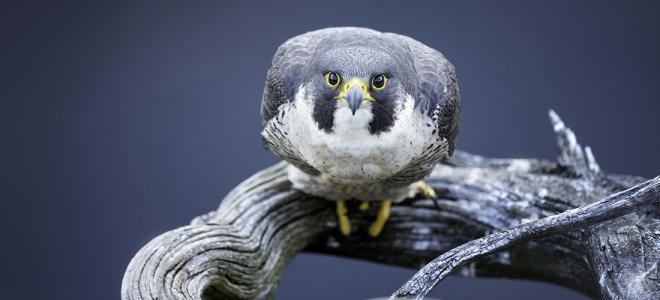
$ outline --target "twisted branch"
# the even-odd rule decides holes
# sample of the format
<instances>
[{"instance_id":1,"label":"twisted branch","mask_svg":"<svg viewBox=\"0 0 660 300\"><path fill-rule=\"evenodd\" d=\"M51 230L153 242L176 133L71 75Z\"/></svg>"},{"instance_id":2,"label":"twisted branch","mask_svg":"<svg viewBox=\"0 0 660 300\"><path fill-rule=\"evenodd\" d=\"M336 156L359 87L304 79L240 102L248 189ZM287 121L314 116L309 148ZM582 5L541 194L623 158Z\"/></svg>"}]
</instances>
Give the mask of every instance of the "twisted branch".
<instances>
[{"instance_id":1,"label":"twisted branch","mask_svg":"<svg viewBox=\"0 0 660 300\"><path fill-rule=\"evenodd\" d=\"M606 174L598 166L590 149L581 147L573 134L552 111L551 116L561 152L558 163L532 159L490 159L457 151L451 159L437 167L428 180L439 196L434 200L410 199L392 207L391 218L381 236L375 239L367 237L366 230L375 212L364 213L352 208L349 215L356 234L347 239L338 234L332 203L291 189L286 172L286 164L280 163L256 174L242 183L226 196L217 210L194 219L192 224L163 233L144 246L129 263L122 284L122 299L267 299L272 297L283 270L298 251L309 251L358 258L390 264L418 268L442 254L394 295L420 298L446 275L511 277L546 281L572 288L593 297L612 299L657 299L660 289L658 266L660 259L660 220L658 212L658 178L648 181L638 177ZM390 290L384 286L383 295Z\"/></svg>"},{"instance_id":2,"label":"twisted branch","mask_svg":"<svg viewBox=\"0 0 660 300\"><path fill-rule=\"evenodd\" d=\"M569 210L562 213L524 224L471 241L444 253L425 266L392 295L392 299L401 298L408 298L421 299L444 278L457 268L479 257L495 253L533 239L552 234L573 230L579 230L580 227L597 223L629 213L643 206L660 203L660 176L652 179L627 190L620 192L600 201L578 208Z\"/></svg>"}]
</instances>

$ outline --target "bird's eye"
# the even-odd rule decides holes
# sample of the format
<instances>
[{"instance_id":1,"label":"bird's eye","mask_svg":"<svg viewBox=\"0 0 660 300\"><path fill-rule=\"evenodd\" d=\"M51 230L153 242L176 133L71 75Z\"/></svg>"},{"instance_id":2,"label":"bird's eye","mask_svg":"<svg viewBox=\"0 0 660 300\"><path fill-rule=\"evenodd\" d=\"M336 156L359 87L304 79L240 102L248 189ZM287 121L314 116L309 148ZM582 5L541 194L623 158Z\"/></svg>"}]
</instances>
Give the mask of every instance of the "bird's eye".
<instances>
[{"instance_id":1,"label":"bird's eye","mask_svg":"<svg viewBox=\"0 0 660 300\"><path fill-rule=\"evenodd\" d=\"M337 74L333 72L327 72L325 75L326 82L330 87L335 88L338 86L341 80L338 74Z\"/></svg>"},{"instance_id":2,"label":"bird's eye","mask_svg":"<svg viewBox=\"0 0 660 300\"><path fill-rule=\"evenodd\" d=\"M378 90L382 90L386 86L388 79L385 75L381 74L378 75L373 77L371 81L371 86L372 84L373 89Z\"/></svg>"}]
</instances>

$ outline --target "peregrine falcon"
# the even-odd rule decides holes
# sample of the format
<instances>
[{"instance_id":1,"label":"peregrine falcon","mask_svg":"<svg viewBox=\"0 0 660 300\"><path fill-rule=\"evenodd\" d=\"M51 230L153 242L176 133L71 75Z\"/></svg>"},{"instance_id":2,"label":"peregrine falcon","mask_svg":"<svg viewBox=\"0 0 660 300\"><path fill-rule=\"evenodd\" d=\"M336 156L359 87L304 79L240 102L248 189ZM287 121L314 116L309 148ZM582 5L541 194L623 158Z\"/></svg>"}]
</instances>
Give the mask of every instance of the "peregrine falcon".
<instances>
[{"instance_id":1,"label":"peregrine falcon","mask_svg":"<svg viewBox=\"0 0 660 300\"><path fill-rule=\"evenodd\" d=\"M346 27L323 29L306 33L289 39L277 49L268 72L261 107L264 146L289 163L288 176L294 188L336 202L336 211L340 232L347 237L351 231L346 201L352 199L363 201L359 209L368 209L370 201L380 202L377 215L368 232L373 238L380 234L389 216L391 204L419 193L428 198L434 197L435 193L422 179L432 171L436 163L453 152L459 127L459 106L460 98L454 68L441 53L407 36L361 28Z\"/></svg>"}]
</instances>

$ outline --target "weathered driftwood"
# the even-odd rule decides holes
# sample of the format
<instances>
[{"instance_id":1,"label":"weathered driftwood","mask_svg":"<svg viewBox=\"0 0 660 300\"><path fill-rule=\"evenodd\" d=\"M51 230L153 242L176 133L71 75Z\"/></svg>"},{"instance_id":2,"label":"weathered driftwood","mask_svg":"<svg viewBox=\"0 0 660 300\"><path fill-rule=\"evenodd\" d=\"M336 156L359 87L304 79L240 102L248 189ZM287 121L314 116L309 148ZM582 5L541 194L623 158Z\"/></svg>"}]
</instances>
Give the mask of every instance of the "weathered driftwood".
<instances>
[{"instance_id":1,"label":"weathered driftwood","mask_svg":"<svg viewBox=\"0 0 660 300\"><path fill-rule=\"evenodd\" d=\"M375 212L362 213L352 208L351 221L355 229L353 237L343 238L336 228L333 203L292 190L286 176L286 165L281 163L260 172L243 182L225 197L217 211L195 218L191 224L167 232L155 238L138 252L128 266L122 284L122 299L260 299L272 297L283 270L296 252L304 250L365 259L384 263L417 268L443 254L421 270L392 296L420 298L449 273L466 276L491 276L532 279L555 283L580 291L590 296L611 299L660 299L660 212L660 177L647 181L640 177L606 174L601 171L589 149L582 149L571 132L552 111L551 118L558 137L561 154L558 162L530 159L491 159L460 152L436 168L428 181L439 193L436 200L411 199L392 207L391 218L380 238L369 238L365 231ZM383 294L394 291L397 287L383 287Z\"/></svg>"}]
</instances>

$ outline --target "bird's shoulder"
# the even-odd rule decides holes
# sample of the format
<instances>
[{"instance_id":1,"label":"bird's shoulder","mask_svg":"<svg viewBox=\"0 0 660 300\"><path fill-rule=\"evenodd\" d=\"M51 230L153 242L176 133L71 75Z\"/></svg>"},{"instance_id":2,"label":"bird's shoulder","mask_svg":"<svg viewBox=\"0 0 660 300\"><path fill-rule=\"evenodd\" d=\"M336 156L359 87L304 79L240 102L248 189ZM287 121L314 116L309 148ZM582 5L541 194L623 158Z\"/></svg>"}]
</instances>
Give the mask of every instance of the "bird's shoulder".
<instances>
[{"instance_id":1,"label":"bird's shoulder","mask_svg":"<svg viewBox=\"0 0 660 300\"><path fill-rule=\"evenodd\" d=\"M410 37L393 33L384 33L384 35L406 44L410 50L413 57L418 78L418 92L415 98L417 108L437 122L438 128L438 134L447 140L449 153L452 153L455 147L460 120L460 95L457 80L457 76L454 67L446 58L442 53Z\"/></svg>"}]
</instances>

